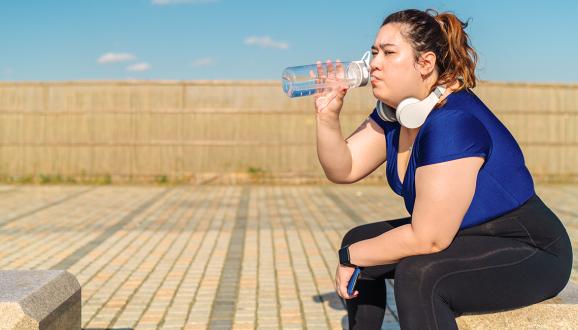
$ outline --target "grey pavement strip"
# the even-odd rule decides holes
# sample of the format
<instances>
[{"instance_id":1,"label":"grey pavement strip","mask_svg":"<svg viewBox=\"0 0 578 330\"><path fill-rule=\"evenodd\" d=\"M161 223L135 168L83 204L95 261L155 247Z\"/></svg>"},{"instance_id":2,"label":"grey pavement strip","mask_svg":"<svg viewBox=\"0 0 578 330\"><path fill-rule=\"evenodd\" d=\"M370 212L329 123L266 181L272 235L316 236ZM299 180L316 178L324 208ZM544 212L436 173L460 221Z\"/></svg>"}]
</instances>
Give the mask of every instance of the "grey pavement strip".
<instances>
[{"instance_id":1,"label":"grey pavement strip","mask_svg":"<svg viewBox=\"0 0 578 330\"><path fill-rule=\"evenodd\" d=\"M140 224L147 223L147 230L151 230L155 233L171 231L171 229L180 226L179 221L171 221L171 219L180 219L182 215L188 208L203 209L204 205L198 206L190 206L195 204L188 200L189 196L184 189L179 191L178 199L163 202L163 206L170 205L163 209L159 214L166 212L171 212L171 216L167 218L162 224L147 221ZM138 294L142 292L143 288L152 277L154 271L151 271L125 297L127 303L117 311L113 318L109 321L109 325L113 325L117 326L120 324L127 326L120 318L128 314L127 308L133 301L134 298L138 299ZM182 229L182 231L189 232L191 236L199 224L201 219L192 215L187 222L187 229ZM155 299L151 299L147 302L143 303L145 307L139 312L139 316L133 316L137 323L134 328L141 328L138 322L154 303ZM139 270L138 266L131 269L129 273L125 276L118 288L127 283ZM164 260L167 255L171 253L171 246L164 251L160 257L156 259L153 269L156 269ZM99 317L99 313L103 310L105 304L112 300L115 296L111 295L101 306L92 316L89 322ZM182 254L186 252L184 245L183 248L178 254L171 264L169 269L172 269L178 261ZM155 251L164 243L161 238L150 251ZM159 284L159 288L164 283L172 270L169 270L163 277ZM149 244L153 237L152 234L142 246ZM148 259L148 256L138 261L139 266ZM162 319L157 325L157 329L162 328ZM168 311L168 306L163 312L163 319ZM160 216L154 215L146 218L160 218ZM169 243L172 247L176 240ZM195 227L190 227L191 223L195 223ZM185 274L182 275L181 284L184 279ZM207 199L200 198L205 203ZM115 273L116 274L122 270L118 269ZM159 227L154 228L153 223ZM190 263L187 270L191 267ZM175 299L174 295L171 300ZM203 193L201 189L199 193ZM193 197L197 197L196 193Z\"/></svg>"},{"instance_id":2,"label":"grey pavement strip","mask_svg":"<svg viewBox=\"0 0 578 330\"><path fill-rule=\"evenodd\" d=\"M361 224L367 223L359 214L352 209L343 202L340 197L339 197L327 187L321 187L321 189L328 198L330 199L346 214L356 223ZM389 297L393 297L393 279L385 279L386 283L387 293ZM399 323L398 315L397 314L397 310L395 306L392 308L390 303L394 301L390 300L386 307L387 307L397 322ZM346 310L346 305L343 299L341 299L344 307Z\"/></svg>"},{"instance_id":3,"label":"grey pavement strip","mask_svg":"<svg viewBox=\"0 0 578 330\"><path fill-rule=\"evenodd\" d=\"M386 279L387 301L387 307L391 313L397 324L395 325L399 327L399 320L397 308L395 303L394 284L394 279Z\"/></svg>"},{"instance_id":4,"label":"grey pavement strip","mask_svg":"<svg viewBox=\"0 0 578 330\"><path fill-rule=\"evenodd\" d=\"M119 221L115 225L111 226L94 239L83 246L79 248L70 255L58 263L51 267L51 269L62 269L66 270L109 238L122 228L136 216L141 213L163 197L170 191L175 188L167 188L146 201L126 215Z\"/></svg>"},{"instance_id":5,"label":"grey pavement strip","mask_svg":"<svg viewBox=\"0 0 578 330\"><path fill-rule=\"evenodd\" d=\"M216 296L211 309L212 311L209 322L209 329L213 329L222 328L229 329L233 327L234 310L239 286L241 267L243 255L248 213L248 207L250 196L250 188L246 185L241 192L240 200L236 215L234 219L235 223L223 267L217 290Z\"/></svg>"},{"instance_id":6,"label":"grey pavement strip","mask_svg":"<svg viewBox=\"0 0 578 330\"><path fill-rule=\"evenodd\" d=\"M343 212L351 219L356 223L360 224L364 224L366 223L360 215L348 206L333 192L332 192L330 188L323 186L321 189L325 195L335 203L341 210Z\"/></svg>"},{"instance_id":7,"label":"grey pavement strip","mask_svg":"<svg viewBox=\"0 0 578 330\"><path fill-rule=\"evenodd\" d=\"M95 187L90 187L90 188L73 193L61 199L55 201L51 203L46 204L39 207L26 212L15 216L4 221L0 223L0 228L10 223L18 220L28 216L35 213L57 205L72 199L80 196L90 191L95 189Z\"/></svg>"},{"instance_id":8,"label":"grey pavement strip","mask_svg":"<svg viewBox=\"0 0 578 330\"><path fill-rule=\"evenodd\" d=\"M200 198L199 203L193 203L189 201L181 204L184 208L194 208L195 212L190 216L190 220L187 223L185 230L193 233L199 230L204 218L213 215L208 211L213 209L216 193L211 193L208 198ZM207 231L199 241L198 250L197 248L191 257L191 261L183 271L182 277L180 279L178 284L175 289L176 294L171 297L170 301L167 305L167 309L158 325L159 328L163 328L167 319L169 311L174 306L177 297L182 285L186 283L187 274L191 272L191 267L197 267L198 265L193 263L194 258L196 258L201 250L201 244L205 241ZM171 267L175 267L176 264L181 256L189 251L187 251L185 246ZM206 190L201 190L201 193L205 192L204 197L208 196ZM165 279L168 278L170 272L173 268L166 274ZM191 299L191 304L195 300ZM189 316L189 312L187 312L187 316ZM186 309L189 311L190 307Z\"/></svg>"}]
</instances>

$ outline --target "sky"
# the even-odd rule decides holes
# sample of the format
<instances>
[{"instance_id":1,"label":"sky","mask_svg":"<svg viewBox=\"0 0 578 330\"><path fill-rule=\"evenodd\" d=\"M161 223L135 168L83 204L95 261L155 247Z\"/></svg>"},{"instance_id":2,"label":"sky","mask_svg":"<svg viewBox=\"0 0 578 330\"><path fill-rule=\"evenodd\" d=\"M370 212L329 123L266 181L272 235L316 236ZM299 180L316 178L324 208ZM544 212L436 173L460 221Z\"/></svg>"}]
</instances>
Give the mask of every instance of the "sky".
<instances>
[{"instance_id":1,"label":"sky","mask_svg":"<svg viewBox=\"0 0 578 330\"><path fill-rule=\"evenodd\" d=\"M409 8L451 11L468 24L466 30L479 57L476 73L481 80L518 82L578 83L578 18L578 1L569 0L531 1L514 0L456 1L335 1L307 0L278 1L234 0L0 0L0 81L54 81L147 79L170 80L280 80L284 67L311 64L318 60L337 59L344 61L360 59L373 43L382 21L390 13Z\"/></svg>"}]
</instances>

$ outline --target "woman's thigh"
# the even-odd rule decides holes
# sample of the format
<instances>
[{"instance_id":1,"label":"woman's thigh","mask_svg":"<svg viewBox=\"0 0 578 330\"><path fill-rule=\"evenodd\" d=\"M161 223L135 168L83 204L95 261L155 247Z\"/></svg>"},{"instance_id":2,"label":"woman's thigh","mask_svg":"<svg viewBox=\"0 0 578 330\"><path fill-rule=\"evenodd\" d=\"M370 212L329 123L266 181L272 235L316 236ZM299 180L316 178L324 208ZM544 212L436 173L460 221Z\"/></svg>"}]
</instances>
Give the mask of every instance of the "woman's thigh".
<instances>
[{"instance_id":1,"label":"woman's thigh","mask_svg":"<svg viewBox=\"0 0 578 330\"><path fill-rule=\"evenodd\" d=\"M544 250L514 239L494 236L484 236L466 235L456 237L447 249L433 254L414 256L402 259L397 265L395 280L395 295L398 306L412 306L418 303L421 308L429 308L435 316L434 299L441 299L455 312L459 314L466 312L487 312L515 308L539 302L554 296L562 290L569 280L571 268L571 256L565 255L557 256ZM559 244L558 250L566 251L570 243L565 235L551 244Z\"/></svg>"},{"instance_id":2,"label":"woman's thigh","mask_svg":"<svg viewBox=\"0 0 578 330\"><path fill-rule=\"evenodd\" d=\"M380 235L394 228L411 223L411 217L404 217L406 218L401 218L370 223L357 226L349 230L344 236L341 243L341 247L348 244L352 244L359 241L372 238ZM387 264L385 265L381 265L364 267L360 277L364 279L375 279L394 278L395 274L395 264Z\"/></svg>"},{"instance_id":3,"label":"woman's thigh","mask_svg":"<svg viewBox=\"0 0 578 330\"><path fill-rule=\"evenodd\" d=\"M359 225L350 229L344 236L341 243L341 247L348 244L352 244L359 241L372 238L380 235L394 228L402 225L411 223L411 217L405 217L396 219L380 221Z\"/></svg>"}]
</instances>

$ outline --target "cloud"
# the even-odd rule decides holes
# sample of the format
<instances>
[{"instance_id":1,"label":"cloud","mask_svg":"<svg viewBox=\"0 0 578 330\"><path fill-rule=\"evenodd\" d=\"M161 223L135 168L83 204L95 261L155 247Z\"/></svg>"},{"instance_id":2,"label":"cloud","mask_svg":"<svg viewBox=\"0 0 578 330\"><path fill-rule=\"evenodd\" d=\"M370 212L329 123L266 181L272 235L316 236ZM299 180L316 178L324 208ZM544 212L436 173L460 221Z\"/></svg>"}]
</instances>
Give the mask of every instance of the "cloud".
<instances>
[{"instance_id":1,"label":"cloud","mask_svg":"<svg viewBox=\"0 0 578 330\"><path fill-rule=\"evenodd\" d=\"M257 37L259 36L250 36L245 39L244 43L248 45L254 45L266 48L286 49L290 48L289 47L288 43L284 42L279 42L272 39L271 37L267 36Z\"/></svg>"},{"instance_id":2,"label":"cloud","mask_svg":"<svg viewBox=\"0 0 578 330\"><path fill-rule=\"evenodd\" d=\"M216 62L216 60L210 57L204 57L206 58L201 58L194 60L191 64L192 67L203 67L215 64Z\"/></svg>"},{"instance_id":3,"label":"cloud","mask_svg":"<svg viewBox=\"0 0 578 330\"><path fill-rule=\"evenodd\" d=\"M137 59L137 57L130 53L120 53L108 52L99 57L100 58L96 61L100 64L107 64L123 62L128 62ZM125 70L131 72L143 72L147 71L151 69L151 65L146 62L137 62L139 63L134 63L126 67Z\"/></svg>"},{"instance_id":4,"label":"cloud","mask_svg":"<svg viewBox=\"0 0 578 330\"><path fill-rule=\"evenodd\" d=\"M97 61L100 64L106 64L122 62L129 61L136 59L136 58L137 57L132 54L128 53L117 53L109 52L100 56Z\"/></svg>"},{"instance_id":5,"label":"cloud","mask_svg":"<svg viewBox=\"0 0 578 330\"><path fill-rule=\"evenodd\" d=\"M142 72L150 70L151 66L149 63L145 62L141 62L129 66L125 69L128 71L133 72Z\"/></svg>"},{"instance_id":6,"label":"cloud","mask_svg":"<svg viewBox=\"0 0 578 330\"><path fill-rule=\"evenodd\" d=\"M219 1L220 0L151 0L152 5L167 5L186 4L200 4L215 3Z\"/></svg>"}]
</instances>

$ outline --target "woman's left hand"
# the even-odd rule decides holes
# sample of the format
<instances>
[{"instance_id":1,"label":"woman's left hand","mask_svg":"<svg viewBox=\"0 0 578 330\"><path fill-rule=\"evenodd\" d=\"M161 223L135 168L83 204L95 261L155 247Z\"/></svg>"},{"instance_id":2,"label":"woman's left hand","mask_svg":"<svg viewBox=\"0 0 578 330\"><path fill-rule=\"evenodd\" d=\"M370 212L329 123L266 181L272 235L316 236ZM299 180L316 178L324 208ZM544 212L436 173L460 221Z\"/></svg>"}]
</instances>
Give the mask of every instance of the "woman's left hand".
<instances>
[{"instance_id":1,"label":"woman's left hand","mask_svg":"<svg viewBox=\"0 0 578 330\"><path fill-rule=\"evenodd\" d=\"M336 270L335 281L335 287L337 294L341 297L345 299L351 299L357 297L359 293L357 290L354 290L353 295L348 295L347 290L348 283L352 276L354 272L355 268L341 265L339 262Z\"/></svg>"}]
</instances>

